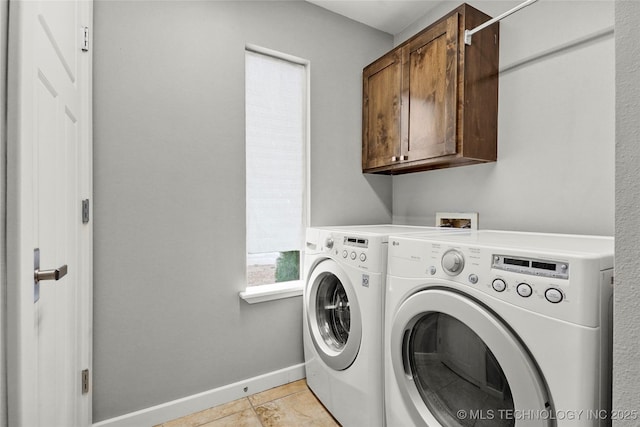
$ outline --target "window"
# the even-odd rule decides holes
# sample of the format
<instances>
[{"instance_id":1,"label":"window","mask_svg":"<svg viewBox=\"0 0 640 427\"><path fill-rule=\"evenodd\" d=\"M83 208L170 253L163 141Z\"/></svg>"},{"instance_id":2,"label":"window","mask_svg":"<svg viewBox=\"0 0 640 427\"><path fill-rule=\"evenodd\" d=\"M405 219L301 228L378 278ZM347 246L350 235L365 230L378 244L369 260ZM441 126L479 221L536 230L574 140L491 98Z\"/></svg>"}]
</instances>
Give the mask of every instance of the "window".
<instances>
[{"instance_id":1,"label":"window","mask_svg":"<svg viewBox=\"0 0 640 427\"><path fill-rule=\"evenodd\" d=\"M304 61L261 49L250 48L245 51L246 141L246 213L247 235L247 286L253 286L300 280L301 253L308 213L307 156L307 122L308 64Z\"/></svg>"}]
</instances>

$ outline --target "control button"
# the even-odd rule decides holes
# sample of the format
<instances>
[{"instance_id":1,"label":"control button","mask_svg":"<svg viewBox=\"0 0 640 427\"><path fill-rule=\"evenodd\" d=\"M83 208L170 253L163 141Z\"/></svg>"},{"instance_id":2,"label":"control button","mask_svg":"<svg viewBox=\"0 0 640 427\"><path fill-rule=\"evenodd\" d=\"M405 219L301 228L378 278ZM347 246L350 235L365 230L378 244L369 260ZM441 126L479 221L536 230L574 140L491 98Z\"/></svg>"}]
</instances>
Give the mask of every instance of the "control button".
<instances>
[{"instance_id":1,"label":"control button","mask_svg":"<svg viewBox=\"0 0 640 427\"><path fill-rule=\"evenodd\" d=\"M475 274L470 274L468 278L469 282L473 284L477 284L478 280L478 276Z\"/></svg>"},{"instance_id":2,"label":"control button","mask_svg":"<svg viewBox=\"0 0 640 427\"><path fill-rule=\"evenodd\" d=\"M348 255L348 251L347 250L343 250L342 254L343 258L345 258L346 259Z\"/></svg>"},{"instance_id":3,"label":"control button","mask_svg":"<svg viewBox=\"0 0 640 427\"><path fill-rule=\"evenodd\" d=\"M444 254L442 258L442 265L446 273L453 276L460 274L464 267L464 257L462 253L455 249L451 249Z\"/></svg>"},{"instance_id":4,"label":"control button","mask_svg":"<svg viewBox=\"0 0 640 427\"><path fill-rule=\"evenodd\" d=\"M558 289L552 288L550 288L545 291L545 296L548 301L552 303L558 303L562 301L563 299L563 295Z\"/></svg>"},{"instance_id":5,"label":"control button","mask_svg":"<svg viewBox=\"0 0 640 427\"><path fill-rule=\"evenodd\" d=\"M564 264L563 263L560 267L561 270L566 272L568 268L568 265Z\"/></svg>"},{"instance_id":6,"label":"control button","mask_svg":"<svg viewBox=\"0 0 640 427\"><path fill-rule=\"evenodd\" d=\"M507 286L503 279L496 279L492 282L492 286L495 291L499 292L503 292L506 288Z\"/></svg>"},{"instance_id":7,"label":"control button","mask_svg":"<svg viewBox=\"0 0 640 427\"><path fill-rule=\"evenodd\" d=\"M359 260L363 262L366 261L367 258L365 253L361 253L359 258L361 259Z\"/></svg>"},{"instance_id":8,"label":"control button","mask_svg":"<svg viewBox=\"0 0 640 427\"><path fill-rule=\"evenodd\" d=\"M334 240L330 237L328 237L325 242L325 246L329 249L332 249L334 245Z\"/></svg>"},{"instance_id":9,"label":"control button","mask_svg":"<svg viewBox=\"0 0 640 427\"><path fill-rule=\"evenodd\" d=\"M355 260L357 256L355 252L351 252L350 257L353 260Z\"/></svg>"},{"instance_id":10,"label":"control button","mask_svg":"<svg viewBox=\"0 0 640 427\"><path fill-rule=\"evenodd\" d=\"M429 274L434 275L436 274L436 270L437 271L435 266L430 266L428 270Z\"/></svg>"},{"instance_id":11,"label":"control button","mask_svg":"<svg viewBox=\"0 0 640 427\"><path fill-rule=\"evenodd\" d=\"M532 289L530 285L526 283L519 283L516 289L518 294L523 297L528 297L532 295Z\"/></svg>"}]
</instances>

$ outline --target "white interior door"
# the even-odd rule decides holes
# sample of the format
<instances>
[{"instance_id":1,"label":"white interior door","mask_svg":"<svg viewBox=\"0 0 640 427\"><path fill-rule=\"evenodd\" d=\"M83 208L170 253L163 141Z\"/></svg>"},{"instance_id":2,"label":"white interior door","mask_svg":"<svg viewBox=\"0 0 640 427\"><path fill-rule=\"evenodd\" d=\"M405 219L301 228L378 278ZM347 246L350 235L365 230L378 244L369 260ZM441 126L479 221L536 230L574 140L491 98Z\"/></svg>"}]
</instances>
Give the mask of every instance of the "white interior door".
<instances>
[{"instance_id":1,"label":"white interior door","mask_svg":"<svg viewBox=\"0 0 640 427\"><path fill-rule=\"evenodd\" d=\"M91 367L91 225L83 221L82 200L91 196L91 53L85 50L83 33L92 21L92 3L86 0L46 1L10 1L8 141L8 357L9 425L35 427L87 426L91 424L90 391L83 390L82 371ZM39 260L39 271L51 270L51 274L42 276L43 280L37 283L33 277Z\"/></svg>"}]
</instances>

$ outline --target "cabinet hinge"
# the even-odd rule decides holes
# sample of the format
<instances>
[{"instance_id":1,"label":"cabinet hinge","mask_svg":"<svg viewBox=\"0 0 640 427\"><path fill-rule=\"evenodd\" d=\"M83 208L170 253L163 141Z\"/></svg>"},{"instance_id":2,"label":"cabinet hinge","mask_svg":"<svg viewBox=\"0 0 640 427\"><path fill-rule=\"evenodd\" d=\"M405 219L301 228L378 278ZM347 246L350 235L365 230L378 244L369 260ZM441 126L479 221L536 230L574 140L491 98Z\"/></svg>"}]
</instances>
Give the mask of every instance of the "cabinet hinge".
<instances>
[{"instance_id":1,"label":"cabinet hinge","mask_svg":"<svg viewBox=\"0 0 640 427\"><path fill-rule=\"evenodd\" d=\"M87 224L89 222L90 218L90 210L89 199L85 199L83 200L82 201L82 222L83 224Z\"/></svg>"},{"instance_id":2,"label":"cabinet hinge","mask_svg":"<svg viewBox=\"0 0 640 427\"><path fill-rule=\"evenodd\" d=\"M86 369L82 371L81 376L81 386L82 394L87 394L89 391L89 371L90 370Z\"/></svg>"},{"instance_id":3,"label":"cabinet hinge","mask_svg":"<svg viewBox=\"0 0 640 427\"><path fill-rule=\"evenodd\" d=\"M85 26L82 30L82 51L84 52L88 52L89 50L89 28Z\"/></svg>"}]
</instances>

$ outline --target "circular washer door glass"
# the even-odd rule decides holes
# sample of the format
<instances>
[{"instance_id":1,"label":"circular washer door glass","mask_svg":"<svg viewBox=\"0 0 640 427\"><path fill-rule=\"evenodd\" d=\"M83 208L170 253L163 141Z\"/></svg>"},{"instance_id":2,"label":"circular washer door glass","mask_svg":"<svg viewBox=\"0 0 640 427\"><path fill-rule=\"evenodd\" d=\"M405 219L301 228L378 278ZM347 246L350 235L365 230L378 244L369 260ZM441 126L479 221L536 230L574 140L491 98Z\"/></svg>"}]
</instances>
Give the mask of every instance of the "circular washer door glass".
<instances>
[{"instance_id":1,"label":"circular washer door glass","mask_svg":"<svg viewBox=\"0 0 640 427\"><path fill-rule=\"evenodd\" d=\"M327 272L320 280L316 296L316 316L318 328L324 342L331 348L336 351L342 350L345 346L349 337L351 320L351 316L349 299L343 285L337 276Z\"/></svg>"},{"instance_id":2,"label":"circular washer door glass","mask_svg":"<svg viewBox=\"0 0 640 427\"><path fill-rule=\"evenodd\" d=\"M309 277L304 295L304 305L306 309L306 322L313 345L319 356L329 367L335 370L345 370L355 361L358 355L362 338L362 320L356 290L353 285L352 279L335 261L327 259L317 264Z\"/></svg>"},{"instance_id":3,"label":"circular washer door glass","mask_svg":"<svg viewBox=\"0 0 640 427\"><path fill-rule=\"evenodd\" d=\"M510 387L502 369L491 351L479 336L463 323L450 315L438 312L429 312L419 319L414 326L408 341L408 358L415 383L422 399L436 419L444 426L470 426L478 420L460 416L460 411L482 418L491 417L492 424L498 427L515 425L514 417L500 417L499 414L513 413L514 405Z\"/></svg>"}]
</instances>

